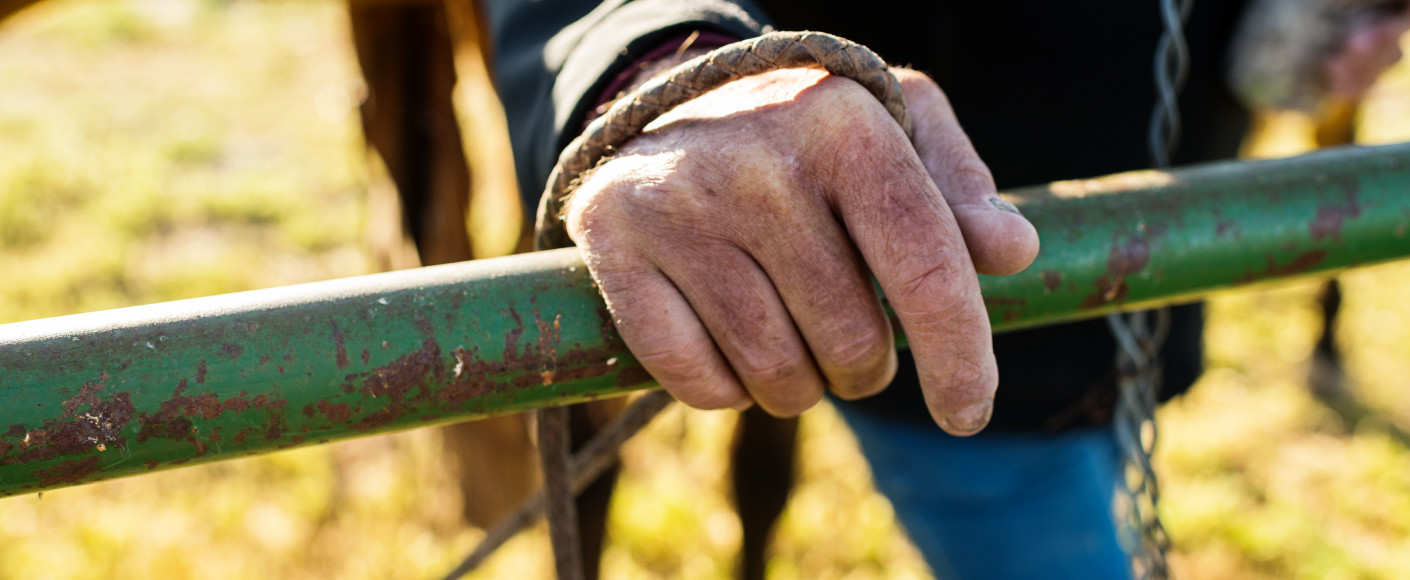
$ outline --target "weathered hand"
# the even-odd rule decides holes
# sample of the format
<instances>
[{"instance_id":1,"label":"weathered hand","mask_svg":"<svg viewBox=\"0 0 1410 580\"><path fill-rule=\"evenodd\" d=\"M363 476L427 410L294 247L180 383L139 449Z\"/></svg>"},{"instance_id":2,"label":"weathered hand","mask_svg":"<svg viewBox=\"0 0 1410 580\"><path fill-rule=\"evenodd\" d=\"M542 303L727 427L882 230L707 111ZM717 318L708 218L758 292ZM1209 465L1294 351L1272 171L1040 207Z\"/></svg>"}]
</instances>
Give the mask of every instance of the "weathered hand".
<instances>
[{"instance_id":1,"label":"weathered hand","mask_svg":"<svg viewBox=\"0 0 1410 580\"><path fill-rule=\"evenodd\" d=\"M1323 63L1329 95L1355 101L1363 97L1380 75L1401 59L1400 39L1410 28L1410 4L1404 9L1399 12L1359 18L1352 22L1338 51Z\"/></svg>"},{"instance_id":2,"label":"weathered hand","mask_svg":"<svg viewBox=\"0 0 1410 580\"><path fill-rule=\"evenodd\" d=\"M858 84L811 69L781 70L736 81L689 102L661 118L585 178L567 204L567 226L605 297L623 339L648 371L678 399L697 408L741 408L755 402L774 415L795 415L817 403L826 387L845 399L868 396L887 386L897 366L891 329L875 295L868 271L880 282L911 342L929 409L939 425L953 434L972 434L987 425L997 381L988 321L975 273L1006 275L1024 269L1038 253L1038 237L1030 224L997 198L991 175L977 156L937 85L919 73L897 70L914 120L915 146L874 98Z\"/></svg>"}]
</instances>

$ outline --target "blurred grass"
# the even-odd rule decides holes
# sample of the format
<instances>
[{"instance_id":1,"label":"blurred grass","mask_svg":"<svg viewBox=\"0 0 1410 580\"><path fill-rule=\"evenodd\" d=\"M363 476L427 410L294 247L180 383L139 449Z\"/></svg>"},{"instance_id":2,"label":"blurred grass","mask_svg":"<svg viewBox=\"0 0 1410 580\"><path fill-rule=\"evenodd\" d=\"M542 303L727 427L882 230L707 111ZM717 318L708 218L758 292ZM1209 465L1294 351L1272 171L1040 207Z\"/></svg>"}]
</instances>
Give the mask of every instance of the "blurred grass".
<instances>
[{"instance_id":1,"label":"blurred grass","mask_svg":"<svg viewBox=\"0 0 1410 580\"><path fill-rule=\"evenodd\" d=\"M344 6L332 0L50 0L0 27L0 323L364 273L372 267L362 237L369 177L355 115L362 88L350 48ZM1378 413L1349 426L1306 393L1307 360L1320 327L1312 284L1218 298L1209 305L1209 372L1192 393L1162 410L1165 518L1177 545L1173 563L1184 578L1410 578L1410 454L1392 433L1410 427L1410 309L1402 298L1410 284L1410 263L1348 273L1340 334L1355 392ZM0 501L0 578L429 578L449 569L481 536L460 522L458 497L435 430L419 430ZM730 574L741 531L723 493L731 415L675 409L629 446L605 561L608 578L723 578ZM799 486L780 526L770 570L774 578L926 578L929 574L896 525L889 503L872 491L868 471L835 414L824 407L804 417ZM1410 68L1401 67L1386 79L1365 109L1363 142L1410 140ZM478 577L549 578L548 546L541 530L515 539ZM1301 149L1294 121L1277 150Z\"/></svg>"}]
</instances>

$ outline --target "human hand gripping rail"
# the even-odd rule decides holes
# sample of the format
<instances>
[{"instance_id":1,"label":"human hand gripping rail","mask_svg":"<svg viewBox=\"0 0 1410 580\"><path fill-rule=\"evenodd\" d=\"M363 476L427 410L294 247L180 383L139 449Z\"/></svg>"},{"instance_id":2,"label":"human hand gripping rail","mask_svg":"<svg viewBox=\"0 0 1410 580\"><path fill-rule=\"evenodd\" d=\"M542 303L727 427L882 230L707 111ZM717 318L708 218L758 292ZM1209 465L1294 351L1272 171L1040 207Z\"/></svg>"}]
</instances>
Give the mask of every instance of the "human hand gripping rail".
<instances>
[{"instance_id":1,"label":"human hand gripping rail","mask_svg":"<svg viewBox=\"0 0 1410 580\"><path fill-rule=\"evenodd\" d=\"M576 242L605 297L619 332L647 370L681 401L699 408L740 408L756 402L775 415L796 415L820 400L825 386L844 399L865 396L884 388L897 368L892 334L867 272L875 275L910 338L931 412L940 426L957 435L977 432L988 422L997 376L976 273L1009 274L1023 269L1038 252L1034 228L996 194L991 177L963 133L938 86L917 72L892 70L866 48L824 33L775 33L719 49L638 88L593 123L561 156L538 214L541 248Z\"/></svg>"}]
</instances>

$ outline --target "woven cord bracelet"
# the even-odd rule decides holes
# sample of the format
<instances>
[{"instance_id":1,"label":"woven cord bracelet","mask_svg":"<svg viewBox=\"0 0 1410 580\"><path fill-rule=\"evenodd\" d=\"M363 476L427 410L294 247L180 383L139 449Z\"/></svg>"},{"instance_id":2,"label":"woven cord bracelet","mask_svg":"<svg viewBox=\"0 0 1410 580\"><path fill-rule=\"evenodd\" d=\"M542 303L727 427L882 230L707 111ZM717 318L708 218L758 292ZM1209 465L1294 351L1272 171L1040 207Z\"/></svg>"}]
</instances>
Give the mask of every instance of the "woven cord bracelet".
<instances>
[{"instance_id":1,"label":"woven cord bracelet","mask_svg":"<svg viewBox=\"0 0 1410 580\"><path fill-rule=\"evenodd\" d=\"M564 149L552 173L539 205L536 223L535 247L540 250L572 246L563 218L563 208L568 197L584 174L666 112L713 89L740 78L780 69L797 68L821 68L830 74L855 80L877 98L910 138L912 134L911 122L899 82L882 59L866 47L832 35L816 32L776 32L722 47L682 64L639 87L613 104L607 112L595 120Z\"/></svg>"}]
</instances>

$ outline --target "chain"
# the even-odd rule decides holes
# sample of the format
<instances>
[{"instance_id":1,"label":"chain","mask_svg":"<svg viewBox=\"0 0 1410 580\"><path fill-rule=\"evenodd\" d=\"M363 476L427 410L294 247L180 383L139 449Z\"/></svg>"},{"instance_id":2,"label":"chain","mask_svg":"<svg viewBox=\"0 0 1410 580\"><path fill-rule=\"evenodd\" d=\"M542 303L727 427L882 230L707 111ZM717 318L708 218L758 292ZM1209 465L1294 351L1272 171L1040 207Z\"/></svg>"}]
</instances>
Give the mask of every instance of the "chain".
<instances>
[{"instance_id":1,"label":"chain","mask_svg":"<svg viewBox=\"0 0 1410 580\"><path fill-rule=\"evenodd\" d=\"M1127 315L1113 314L1106 318L1118 344L1116 359L1118 398L1113 424L1125 465L1123 482L1127 502L1123 507L1129 533L1128 541L1132 547L1133 571L1136 578L1162 580L1169 577L1166 556L1170 541L1158 517L1159 489L1151 458L1158 437L1154 416L1162 371L1158 353L1169 326L1170 314L1168 308L1152 312L1140 312ZM1152 314L1156 320L1151 326Z\"/></svg>"},{"instance_id":2,"label":"chain","mask_svg":"<svg viewBox=\"0 0 1410 580\"><path fill-rule=\"evenodd\" d=\"M1162 369L1159 351L1169 330L1170 314L1168 308L1156 311L1108 315L1107 320L1118 345L1116 355L1118 398L1113 425L1125 464L1123 478L1126 504L1124 510L1132 553L1132 571L1136 578L1162 580L1169 577L1167 554L1171 542L1158 516L1160 492L1151 458L1159 435L1155 419ZM1189 57L1183 27L1194 0L1159 0L1164 31L1158 42L1154 66L1154 76L1157 98L1148 129L1148 145L1153 167L1167 168L1180 137L1181 123L1177 97L1188 73Z\"/></svg>"}]
</instances>

